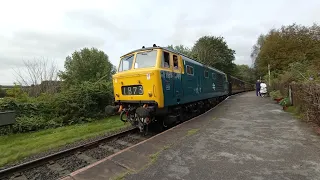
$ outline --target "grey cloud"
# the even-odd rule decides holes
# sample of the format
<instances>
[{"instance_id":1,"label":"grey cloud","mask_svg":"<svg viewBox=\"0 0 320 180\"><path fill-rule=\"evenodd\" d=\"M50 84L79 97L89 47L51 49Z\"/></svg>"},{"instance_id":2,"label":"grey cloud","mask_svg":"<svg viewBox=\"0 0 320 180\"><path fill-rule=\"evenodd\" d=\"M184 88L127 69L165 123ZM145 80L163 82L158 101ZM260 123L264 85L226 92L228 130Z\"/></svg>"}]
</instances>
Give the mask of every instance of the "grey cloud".
<instances>
[{"instance_id":1,"label":"grey cloud","mask_svg":"<svg viewBox=\"0 0 320 180\"><path fill-rule=\"evenodd\" d=\"M19 67L23 66L23 58L19 56L15 55L11 56L5 55L1 54L3 55L0 55L0 63L1 61L0 69L1 71L12 68Z\"/></svg>"},{"instance_id":2,"label":"grey cloud","mask_svg":"<svg viewBox=\"0 0 320 180\"><path fill-rule=\"evenodd\" d=\"M172 44L177 45L182 44L191 47L197 39L204 35L224 36L230 47L236 51L236 64L251 64L250 54L251 48L260 34L267 33L270 28L278 28L284 24L288 25L294 22L310 25L314 22L319 22L318 18L320 1L311 0L306 3L296 0L292 2L287 0L279 2L274 0L268 1L245 1L235 0L215 1L209 0L193 1L177 0L173 1L169 0L157 1L141 0L137 1L128 1L124 3L117 1L112 3L112 9L103 7L96 9L80 9L76 10L72 7L68 7L55 23L56 28L49 32L38 30L36 26L33 30L24 30L23 25L11 26L4 25L0 34L0 72L0 83L5 82L9 75L3 76L4 69L22 65L22 59L28 59L39 56L57 59L61 68L64 61L65 56L82 47L96 47L105 51L116 66L121 55L144 45L149 46L155 43L161 46ZM12 33L14 27L21 28L17 31ZM58 28L67 32L55 32ZM8 31L13 36L4 36Z\"/></svg>"},{"instance_id":3,"label":"grey cloud","mask_svg":"<svg viewBox=\"0 0 320 180\"><path fill-rule=\"evenodd\" d=\"M31 31L21 31L15 33L12 41L16 47L24 47L24 48L28 47L31 49L36 49L41 54L48 53L58 55L64 55L71 50L75 50L82 47L87 46L102 46L105 42L101 39L96 37L85 35L71 33L47 33Z\"/></svg>"},{"instance_id":4,"label":"grey cloud","mask_svg":"<svg viewBox=\"0 0 320 180\"><path fill-rule=\"evenodd\" d=\"M249 59L247 55L243 55L245 56L236 56L236 61L235 59L234 63L239 64L244 64L249 66L249 68L252 64L252 60L250 58Z\"/></svg>"},{"instance_id":5,"label":"grey cloud","mask_svg":"<svg viewBox=\"0 0 320 180\"><path fill-rule=\"evenodd\" d=\"M104 41L101 39L96 37L79 34L62 32L60 33L51 33L32 31L24 31L20 31L14 32L12 38L4 38L0 39L0 45L2 48L0 49L1 59L1 64L4 64L0 68L3 69L8 68L8 65L22 65L22 60L27 58L28 59L35 57L42 56L50 58L63 58L70 53L80 48L93 46L97 47L101 47L104 45Z\"/></svg>"},{"instance_id":6,"label":"grey cloud","mask_svg":"<svg viewBox=\"0 0 320 180\"><path fill-rule=\"evenodd\" d=\"M83 28L88 27L93 30L99 31L105 34L105 32L109 32L110 37L111 36L115 36L114 39L116 39L120 41L124 41L129 39L131 36L132 32L130 28L124 27L119 27L110 20L111 19L110 15L109 17L104 15L103 11L96 10L94 9L89 9L91 10L74 11L70 11L65 13L65 16L68 20L68 22L72 22L73 24Z\"/></svg>"},{"instance_id":7,"label":"grey cloud","mask_svg":"<svg viewBox=\"0 0 320 180\"><path fill-rule=\"evenodd\" d=\"M13 84L15 79L14 72L12 69L2 70L1 68L0 73L0 85L11 85Z\"/></svg>"}]
</instances>

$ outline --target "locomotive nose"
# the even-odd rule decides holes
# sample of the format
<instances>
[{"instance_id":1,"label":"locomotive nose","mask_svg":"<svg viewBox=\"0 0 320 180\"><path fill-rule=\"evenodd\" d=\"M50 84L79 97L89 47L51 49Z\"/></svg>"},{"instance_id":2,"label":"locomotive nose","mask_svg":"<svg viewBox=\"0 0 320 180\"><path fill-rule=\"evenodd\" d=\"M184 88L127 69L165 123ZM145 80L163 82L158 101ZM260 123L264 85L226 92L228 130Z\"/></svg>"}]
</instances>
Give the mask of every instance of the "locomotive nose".
<instances>
[{"instance_id":1,"label":"locomotive nose","mask_svg":"<svg viewBox=\"0 0 320 180\"><path fill-rule=\"evenodd\" d=\"M160 86L160 81L159 72L154 69L140 69L142 70L129 71L117 74L113 79L115 101L121 104L121 102L130 103L134 103L153 102L157 102L158 104L159 99L155 92L162 92L155 89Z\"/></svg>"}]
</instances>

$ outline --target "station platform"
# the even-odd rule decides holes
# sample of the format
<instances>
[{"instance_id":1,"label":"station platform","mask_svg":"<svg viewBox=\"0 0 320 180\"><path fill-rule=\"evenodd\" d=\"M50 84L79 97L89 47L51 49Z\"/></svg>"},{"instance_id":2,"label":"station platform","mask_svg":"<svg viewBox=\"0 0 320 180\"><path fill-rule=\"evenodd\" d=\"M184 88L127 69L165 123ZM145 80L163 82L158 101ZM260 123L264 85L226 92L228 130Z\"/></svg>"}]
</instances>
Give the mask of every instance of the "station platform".
<instances>
[{"instance_id":1,"label":"station platform","mask_svg":"<svg viewBox=\"0 0 320 180\"><path fill-rule=\"evenodd\" d=\"M259 180L268 179L276 180L281 179L320 179L320 137L306 123L296 119L288 113L283 111L281 107L268 98L257 97L254 92L247 92L230 97L208 112L153 137L136 145L70 174L65 180L82 180L119 179L140 180L144 179L163 180L177 179L198 180L205 180L224 179L228 180L241 179Z\"/></svg>"}]
</instances>

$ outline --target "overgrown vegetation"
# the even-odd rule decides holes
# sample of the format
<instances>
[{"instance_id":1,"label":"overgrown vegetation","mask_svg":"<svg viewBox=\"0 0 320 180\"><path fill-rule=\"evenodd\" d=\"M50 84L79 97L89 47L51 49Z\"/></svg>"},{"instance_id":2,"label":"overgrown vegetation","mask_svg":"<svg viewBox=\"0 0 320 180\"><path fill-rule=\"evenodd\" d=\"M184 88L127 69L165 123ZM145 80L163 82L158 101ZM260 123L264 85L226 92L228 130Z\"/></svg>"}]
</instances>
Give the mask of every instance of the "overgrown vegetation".
<instances>
[{"instance_id":1,"label":"overgrown vegetation","mask_svg":"<svg viewBox=\"0 0 320 180\"><path fill-rule=\"evenodd\" d=\"M66 57L65 64L65 71L59 71L59 77L64 81L63 86L68 87L80 84L84 82L96 82L102 80L102 79L108 82L112 81L112 76L115 72L115 68L109 60L108 55L101 51L95 48L87 49L89 48L85 48L80 51L76 51L70 56Z\"/></svg>"},{"instance_id":2,"label":"overgrown vegetation","mask_svg":"<svg viewBox=\"0 0 320 180\"><path fill-rule=\"evenodd\" d=\"M60 72L59 76L63 81L60 82L61 89L59 92L55 91L43 91L33 95L33 87L23 88L17 84L14 88L6 90L6 97L0 101L0 111L11 110L16 111L17 123L11 127L0 127L0 134L16 133L20 133L32 131L37 131L42 129L55 128L67 125L84 123L103 118L104 116L104 107L113 102L113 93L111 77L115 69L108 59L108 56L103 52L93 48L91 49L85 48L81 50L74 52L71 57L67 56L65 64L66 68L64 72ZM38 82L36 77L40 74L42 79L42 73L34 72L34 67L44 67L33 63L28 71L33 78L31 78L33 83ZM41 72L44 68L40 68Z\"/></svg>"},{"instance_id":3,"label":"overgrown vegetation","mask_svg":"<svg viewBox=\"0 0 320 180\"><path fill-rule=\"evenodd\" d=\"M0 98L4 98L6 96L6 92L0 85Z\"/></svg>"},{"instance_id":4,"label":"overgrown vegetation","mask_svg":"<svg viewBox=\"0 0 320 180\"><path fill-rule=\"evenodd\" d=\"M320 77L320 26L316 24L309 26L305 26L294 24L290 25L284 26L278 29L271 29L266 35L260 35L256 43L253 47L251 55L255 63L255 68L259 76L261 76L266 80L270 79L271 87L269 88L271 97L275 99L280 97L285 98L279 103L283 106L289 106L293 104L299 110L299 114L307 121L320 125L319 115L320 109L320 87L319 89ZM268 65L270 65L270 78L268 74ZM289 95L293 99L290 103ZM291 94L289 94L289 89L291 90Z\"/></svg>"},{"instance_id":5,"label":"overgrown vegetation","mask_svg":"<svg viewBox=\"0 0 320 180\"><path fill-rule=\"evenodd\" d=\"M82 140L86 139L109 132L116 131L125 126L124 123L116 119L118 117L113 117L90 123L73 125L54 129L43 130L36 132L25 134L13 134L5 136L0 136L0 167L6 164L11 163L24 158L33 154L34 154L62 146L66 144L76 142L74 141Z\"/></svg>"},{"instance_id":6,"label":"overgrown vegetation","mask_svg":"<svg viewBox=\"0 0 320 180\"><path fill-rule=\"evenodd\" d=\"M271 29L268 34L259 36L256 45L255 44L251 55L254 59L255 68L257 69L258 75L263 76L267 74L268 64L269 64L272 72L272 76L274 80L276 79L285 83L293 81L319 80L320 58L320 37L319 39L320 27L316 24L310 27L294 24L287 26L283 26L279 29Z\"/></svg>"},{"instance_id":7,"label":"overgrown vegetation","mask_svg":"<svg viewBox=\"0 0 320 180\"><path fill-rule=\"evenodd\" d=\"M275 91L271 91L270 94L271 98L273 99L277 99L282 97L282 96L279 90L273 90Z\"/></svg>"}]
</instances>

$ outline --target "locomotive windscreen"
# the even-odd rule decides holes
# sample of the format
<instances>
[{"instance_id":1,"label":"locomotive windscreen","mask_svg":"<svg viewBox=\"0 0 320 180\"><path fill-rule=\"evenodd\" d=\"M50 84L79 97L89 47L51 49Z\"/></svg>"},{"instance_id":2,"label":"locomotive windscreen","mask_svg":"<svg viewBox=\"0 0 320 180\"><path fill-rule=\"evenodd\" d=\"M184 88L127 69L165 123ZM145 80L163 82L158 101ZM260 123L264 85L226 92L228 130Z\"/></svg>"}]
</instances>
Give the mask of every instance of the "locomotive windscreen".
<instances>
[{"instance_id":1,"label":"locomotive windscreen","mask_svg":"<svg viewBox=\"0 0 320 180\"><path fill-rule=\"evenodd\" d=\"M135 64L134 68L136 69L141 68L154 67L156 65L157 51L158 50L154 50L150 51L146 51L137 53L136 56Z\"/></svg>"},{"instance_id":2,"label":"locomotive windscreen","mask_svg":"<svg viewBox=\"0 0 320 180\"><path fill-rule=\"evenodd\" d=\"M120 61L119 69L118 70L119 72L126 71L131 69L134 58L134 55L131 55L123 57Z\"/></svg>"}]
</instances>

